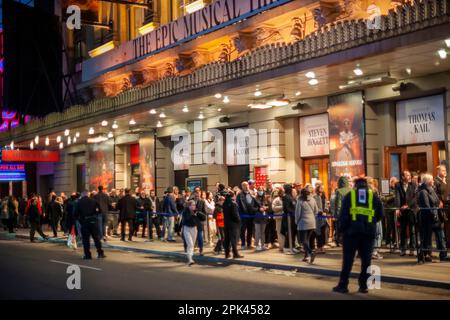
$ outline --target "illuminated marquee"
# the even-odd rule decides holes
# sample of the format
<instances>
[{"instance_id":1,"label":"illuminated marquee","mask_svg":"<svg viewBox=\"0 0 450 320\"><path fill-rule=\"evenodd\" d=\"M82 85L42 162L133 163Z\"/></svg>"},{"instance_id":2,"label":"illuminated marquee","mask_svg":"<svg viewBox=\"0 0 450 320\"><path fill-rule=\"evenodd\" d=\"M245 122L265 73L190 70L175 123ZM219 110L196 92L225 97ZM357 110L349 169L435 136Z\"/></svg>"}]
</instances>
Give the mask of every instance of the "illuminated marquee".
<instances>
[{"instance_id":1,"label":"illuminated marquee","mask_svg":"<svg viewBox=\"0 0 450 320\"><path fill-rule=\"evenodd\" d=\"M25 166L24 164L2 163L0 165L0 181L22 181L26 180Z\"/></svg>"}]
</instances>

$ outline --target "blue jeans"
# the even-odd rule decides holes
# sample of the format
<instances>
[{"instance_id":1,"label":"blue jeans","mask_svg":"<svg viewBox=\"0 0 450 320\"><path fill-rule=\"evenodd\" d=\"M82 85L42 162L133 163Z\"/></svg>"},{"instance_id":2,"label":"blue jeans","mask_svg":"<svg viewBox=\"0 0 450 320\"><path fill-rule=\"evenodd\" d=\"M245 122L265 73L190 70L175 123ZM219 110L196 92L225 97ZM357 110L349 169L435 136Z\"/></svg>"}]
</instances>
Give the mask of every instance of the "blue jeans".
<instances>
[{"instance_id":1,"label":"blue jeans","mask_svg":"<svg viewBox=\"0 0 450 320\"><path fill-rule=\"evenodd\" d=\"M200 253L204 252L203 251L204 242L203 235L203 226L196 228L198 229L197 238L197 243Z\"/></svg>"},{"instance_id":2,"label":"blue jeans","mask_svg":"<svg viewBox=\"0 0 450 320\"><path fill-rule=\"evenodd\" d=\"M174 216L170 216L170 217L165 216L164 219L164 232L167 227L167 240L174 240L174 228L175 220ZM163 236L164 238L164 235Z\"/></svg>"}]
</instances>

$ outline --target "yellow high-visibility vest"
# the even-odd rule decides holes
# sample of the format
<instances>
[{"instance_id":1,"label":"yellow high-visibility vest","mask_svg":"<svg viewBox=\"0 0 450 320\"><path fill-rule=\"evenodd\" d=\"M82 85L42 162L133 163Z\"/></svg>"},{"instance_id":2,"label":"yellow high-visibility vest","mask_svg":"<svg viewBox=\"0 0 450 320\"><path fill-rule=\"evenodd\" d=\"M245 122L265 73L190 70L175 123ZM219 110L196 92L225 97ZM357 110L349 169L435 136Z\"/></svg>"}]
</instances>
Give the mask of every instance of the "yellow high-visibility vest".
<instances>
[{"instance_id":1,"label":"yellow high-visibility vest","mask_svg":"<svg viewBox=\"0 0 450 320\"><path fill-rule=\"evenodd\" d=\"M351 204L350 213L352 216L352 221L356 221L356 215L363 215L368 217L368 222L371 223L375 214L375 210L373 210L373 194L372 190L368 189L368 207L361 207L356 205L356 190L354 189L352 190L351 191Z\"/></svg>"}]
</instances>

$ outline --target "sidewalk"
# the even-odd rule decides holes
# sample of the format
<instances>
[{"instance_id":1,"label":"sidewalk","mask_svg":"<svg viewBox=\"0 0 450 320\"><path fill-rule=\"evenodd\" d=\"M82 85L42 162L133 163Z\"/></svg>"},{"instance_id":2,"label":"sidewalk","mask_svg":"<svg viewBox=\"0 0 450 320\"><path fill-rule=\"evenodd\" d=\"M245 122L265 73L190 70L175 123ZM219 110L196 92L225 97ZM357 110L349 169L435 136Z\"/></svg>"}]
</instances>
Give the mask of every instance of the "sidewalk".
<instances>
[{"instance_id":1,"label":"sidewalk","mask_svg":"<svg viewBox=\"0 0 450 320\"><path fill-rule=\"evenodd\" d=\"M291 255L285 255L276 248L261 252L250 250L239 251L246 257L236 260L224 259L224 255L214 255L212 247L205 247L204 257L194 256L194 260L210 263L238 264L269 269L288 270L319 275L337 277L340 271L342 254L340 248L327 249L326 254L318 254L313 266L301 261L303 254ZM379 266L381 270L382 282L386 282L407 285L415 285L450 290L450 262L416 264L416 257L401 257L397 254L380 251L383 255L384 260L373 260L371 264ZM134 237L132 242L123 242L113 236L104 244L105 248L135 252L152 254L185 259L182 240L178 237L176 243L161 242L157 240L150 242L140 237ZM0 230L0 239L12 238L28 239L28 229L20 229L15 236ZM360 263L356 258L352 274L353 277L357 277L360 269ZM65 243L66 237L50 238L50 242Z\"/></svg>"}]
</instances>

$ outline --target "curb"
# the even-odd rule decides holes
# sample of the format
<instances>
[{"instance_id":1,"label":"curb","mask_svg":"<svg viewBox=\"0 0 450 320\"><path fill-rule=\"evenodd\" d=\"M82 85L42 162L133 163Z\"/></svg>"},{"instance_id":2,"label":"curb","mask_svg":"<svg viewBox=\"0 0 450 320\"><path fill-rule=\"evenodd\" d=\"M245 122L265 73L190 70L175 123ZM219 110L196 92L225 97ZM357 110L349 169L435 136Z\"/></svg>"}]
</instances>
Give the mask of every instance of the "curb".
<instances>
[{"instance_id":1,"label":"curb","mask_svg":"<svg viewBox=\"0 0 450 320\"><path fill-rule=\"evenodd\" d=\"M330 269L314 267L306 267L255 261L251 260L236 260L207 256L195 256L196 261L208 263L221 263L224 265L237 265L253 267L258 267L264 269L270 269L286 271L294 271L301 273L333 277L339 277L340 271ZM381 277L383 282L400 285L419 286L439 289L450 290L450 283L437 281L417 279L415 278L406 278L386 275ZM185 254L171 251L164 251L149 249L128 247L117 245L106 244L101 244L106 248L130 252L151 254L168 257L181 259L185 259ZM28 236L22 235L17 235L11 236L7 234L5 239L12 239L16 238L23 239L28 239ZM55 239L51 238L47 241L50 243L58 243L65 244L67 240L61 239ZM352 272L350 276L351 278L358 279L360 273Z\"/></svg>"}]
</instances>

